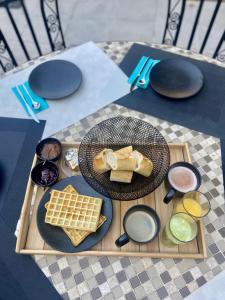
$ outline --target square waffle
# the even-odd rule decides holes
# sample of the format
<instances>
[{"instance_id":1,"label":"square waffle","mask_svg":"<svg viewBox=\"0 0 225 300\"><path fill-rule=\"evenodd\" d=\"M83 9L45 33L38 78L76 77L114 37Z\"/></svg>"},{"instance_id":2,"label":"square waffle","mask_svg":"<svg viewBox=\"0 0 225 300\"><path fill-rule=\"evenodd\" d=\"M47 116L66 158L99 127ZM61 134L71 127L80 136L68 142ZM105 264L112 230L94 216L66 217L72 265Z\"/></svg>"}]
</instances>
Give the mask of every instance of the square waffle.
<instances>
[{"instance_id":1,"label":"square waffle","mask_svg":"<svg viewBox=\"0 0 225 300\"><path fill-rule=\"evenodd\" d=\"M76 247L77 246L88 236L93 232L87 231L74 229L68 228L62 228L67 235L70 239L73 245L74 246ZM104 222L106 221L106 217L102 215L100 215L97 227L97 229L101 227Z\"/></svg>"},{"instance_id":2,"label":"square waffle","mask_svg":"<svg viewBox=\"0 0 225 300\"><path fill-rule=\"evenodd\" d=\"M57 226L94 232L95 232L97 228L102 203L102 199L71 193L52 190L51 195L46 214L45 218L45 222L55 226Z\"/></svg>"},{"instance_id":3,"label":"square waffle","mask_svg":"<svg viewBox=\"0 0 225 300\"><path fill-rule=\"evenodd\" d=\"M88 231L73 229L66 228L62 228L67 235L70 239L72 243L75 247L79 245L86 237L92 233L93 232ZM66 192L75 193L73 194L78 194L78 193L75 188L71 185L69 185L65 187L63 191ZM104 222L105 222L107 218L105 216L101 215L100 216L98 223L97 229L101 227ZM48 205L49 203L48 201L45 205L45 208L48 209Z\"/></svg>"}]
</instances>

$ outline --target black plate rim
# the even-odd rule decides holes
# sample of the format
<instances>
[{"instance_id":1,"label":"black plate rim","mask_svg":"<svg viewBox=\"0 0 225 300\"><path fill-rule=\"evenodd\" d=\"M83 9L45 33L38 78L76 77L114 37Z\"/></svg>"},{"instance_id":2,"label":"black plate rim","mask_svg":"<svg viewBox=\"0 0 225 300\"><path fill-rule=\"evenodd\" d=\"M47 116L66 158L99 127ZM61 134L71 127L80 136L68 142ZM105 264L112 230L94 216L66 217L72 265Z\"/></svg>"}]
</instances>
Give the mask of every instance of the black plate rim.
<instances>
[{"instance_id":1,"label":"black plate rim","mask_svg":"<svg viewBox=\"0 0 225 300\"><path fill-rule=\"evenodd\" d=\"M150 81L150 85L153 90L159 95L169 99L180 100L184 100L188 98L192 97L199 93L199 91L203 88L204 84L204 77L202 71L194 64L193 63L181 58L167 58L169 59L164 59L160 61L160 62L155 65L151 72L152 73L154 73L154 69L160 66L164 61L165 64L165 61L172 61L170 60L182 61L191 65L202 75L202 80L201 84L197 90L196 88L196 91L192 93L188 93L190 94L186 96L172 96L174 97L169 96L164 93L159 92L155 87L153 83L152 85L152 80Z\"/></svg>"},{"instance_id":2,"label":"black plate rim","mask_svg":"<svg viewBox=\"0 0 225 300\"><path fill-rule=\"evenodd\" d=\"M43 207L45 203L49 200L49 198L45 199L45 197L55 186L63 181L66 181L74 179L75 177L79 177L83 179L84 181L84 177L80 175L76 175L74 176L68 177L63 179L59 181L48 189L44 194L42 197L38 206L36 217L36 221L38 229L38 230L43 240L50 246L57 251L59 251L65 253L75 253L87 251L93 247L105 237L109 230L112 222L113 216L113 206L112 199L106 197L106 196L102 197L100 193L97 193L100 195L104 202L104 204L107 200L111 210L111 215L107 216L107 220L105 222L102 226L104 230L104 234L99 238L93 241L93 239L91 244L84 247L83 244L84 242L88 241L89 236L76 247L74 247L64 232L65 236L71 244L73 251L67 250L66 251L58 248L46 241L45 236L44 236L40 227L40 223L39 218L40 211ZM69 182L67 182L65 186L69 184L74 184L74 181L73 183ZM96 192L89 184L88 186L96 193ZM45 224L48 226L53 226L49 224ZM81 250L78 249L82 247L83 249ZM59 229L63 232L63 231L60 227ZM105 228L103 227L105 224ZM87 185L86 181L85 182Z\"/></svg>"},{"instance_id":3,"label":"black plate rim","mask_svg":"<svg viewBox=\"0 0 225 300\"><path fill-rule=\"evenodd\" d=\"M49 100L59 100L69 96L78 91L81 85L83 80L83 76L81 71L79 67L74 63L70 61L62 59L53 59L44 62L35 67L31 72L28 78L28 82L31 89L34 93L40 97L45 98ZM45 97L47 96L45 95L37 92L37 91L32 84L31 78L34 71L40 66L47 63L51 62L54 61L62 61L68 63L77 69L79 73L80 77L80 81L78 85L74 90L64 94L63 96L59 95L61 96L50 97L52 96Z\"/></svg>"}]
</instances>

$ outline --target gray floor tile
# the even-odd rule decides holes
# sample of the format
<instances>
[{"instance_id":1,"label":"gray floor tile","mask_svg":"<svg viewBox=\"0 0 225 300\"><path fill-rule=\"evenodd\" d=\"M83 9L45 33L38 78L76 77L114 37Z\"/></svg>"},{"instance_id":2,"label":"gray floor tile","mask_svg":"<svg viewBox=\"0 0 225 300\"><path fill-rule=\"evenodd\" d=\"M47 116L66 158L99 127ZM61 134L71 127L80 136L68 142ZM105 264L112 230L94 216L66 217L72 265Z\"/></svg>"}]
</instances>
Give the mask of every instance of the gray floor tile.
<instances>
[{"instance_id":1,"label":"gray floor tile","mask_svg":"<svg viewBox=\"0 0 225 300\"><path fill-rule=\"evenodd\" d=\"M157 293L160 298L161 299L165 299L168 295L167 291L166 291L165 287L161 287L161 288L157 290Z\"/></svg>"},{"instance_id":2,"label":"gray floor tile","mask_svg":"<svg viewBox=\"0 0 225 300\"><path fill-rule=\"evenodd\" d=\"M80 267L83 269L87 268L89 265L88 258L84 258L80 260L79 261Z\"/></svg>"},{"instance_id":3,"label":"gray floor tile","mask_svg":"<svg viewBox=\"0 0 225 300\"><path fill-rule=\"evenodd\" d=\"M100 264L101 264L102 268L106 268L110 263L107 257L105 255L103 258L102 256L99 260Z\"/></svg>"},{"instance_id":4,"label":"gray floor tile","mask_svg":"<svg viewBox=\"0 0 225 300\"><path fill-rule=\"evenodd\" d=\"M171 277L168 271L166 271L161 274L160 275L163 282L165 284L171 280Z\"/></svg>"},{"instance_id":5,"label":"gray floor tile","mask_svg":"<svg viewBox=\"0 0 225 300\"><path fill-rule=\"evenodd\" d=\"M129 293L125 295L126 300L137 300L137 299L134 293L133 292L129 292Z\"/></svg>"},{"instance_id":6,"label":"gray floor tile","mask_svg":"<svg viewBox=\"0 0 225 300\"><path fill-rule=\"evenodd\" d=\"M180 289L180 294L181 294L183 298L187 297L190 293L189 289L187 287L183 287L185 288Z\"/></svg>"},{"instance_id":7,"label":"gray floor tile","mask_svg":"<svg viewBox=\"0 0 225 300\"><path fill-rule=\"evenodd\" d=\"M141 282L142 283L143 283L149 280L149 277L146 271L144 271L140 273L139 272L138 276Z\"/></svg>"},{"instance_id":8,"label":"gray floor tile","mask_svg":"<svg viewBox=\"0 0 225 300\"><path fill-rule=\"evenodd\" d=\"M124 257L120 259L120 262L123 268L127 268L130 264L130 261L128 257Z\"/></svg>"},{"instance_id":9,"label":"gray floor tile","mask_svg":"<svg viewBox=\"0 0 225 300\"><path fill-rule=\"evenodd\" d=\"M135 277L130 278L130 283L133 289L134 289L140 285L141 284L139 278L137 276L133 276Z\"/></svg>"},{"instance_id":10,"label":"gray floor tile","mask_svg":"<svg viewBox=\"0 0 225 300\"><path fill-rule=\"evenodd\" d=\"M62 270L61 269L62 276L65 280L66 279L72 276L71 268L69 267L66 268Z\"/></svg>"},{"instance_id":11,"label":"gray floor tile","mask_svg":"<svg viewBox=\"0 0 225 300\"><path fill-rule=\"evenodd\" d=\"M204 276L202 276L198 278L197 281L199 287L205 284L206 282L206 278L205 280Z\"/></svg>"},{"instance_id":12,"label":"gray floor tile","mask_svg":"<svg viewBox=\"0 0 225 300\"><path fill-rule=\"evenodd\" d=\"M84 281L84 277L82 273L83 272L79 272L79 273L74 275L74 279L77 285L78 284L79 284L83 282Z\"/></svg>"},{"instance_id":13,"label":"gray floor tile","mask_svg":"<svg viewBox=\"0 0 225 300\"><path fill-rule=\"evenodd\" d=\"M222 253L217 253L214 257L216 260L218 264L222 264L225 260L225 258Z\"/></svg>"},{"instance_id":14,"label":"gray floor tile","mask_svg":"<svg viewBox=\"0 0 225 300\"><path fill-rule=\"evenodd\" d=\"M190 271L189 271L185 273L184 272L183 277L184 279L187 284L194 280L194 279Z\"/></svg>"},{"instance_id":15,"label":"gray floor tile","mask_svg":"<svg viewBox=\"0 0 225 300\"><path fill-rule=\"evenodd\" d=\"M99 288L98 287L94 289L92 289L91 293L93 300L95 300L101 297L102 296Z\"/></svg>"},{"instance_id":16,"label":"gray floor tile","mask_svg":"<svg viewBox=\"0 0 225 300\"><path fill-rule=\"evenodd\" d=\"M52 274L53 274L59 271L59 268L57 263L56 262L54 263L50 265L49 264L49 269L51 273Z\"/></svg>"},{"instance_id":17,"label":"gray floor tile","mask_svg":"<svg viewBox=\"0 0 225 300\"><path fill-rule=\"evenodd\" d=\"M102 284L103 283L107 281L105 280L107 280L105 275L104 272L100 272L102 273L97 274L95 277L97 281L98 284Z\"/></svg>"},{"instance_id":18,"label":"gray floor tile","mask_svg":"<svg viewBox=\"0 0 225 300\"><path fill-rule=\"evenodd\" d=\"M117 273L116 274L117 279L119 283L121 283L127 280L126 274L125 271L121 270L123 271L121 271Z\"/></svg>"}]
</instances>

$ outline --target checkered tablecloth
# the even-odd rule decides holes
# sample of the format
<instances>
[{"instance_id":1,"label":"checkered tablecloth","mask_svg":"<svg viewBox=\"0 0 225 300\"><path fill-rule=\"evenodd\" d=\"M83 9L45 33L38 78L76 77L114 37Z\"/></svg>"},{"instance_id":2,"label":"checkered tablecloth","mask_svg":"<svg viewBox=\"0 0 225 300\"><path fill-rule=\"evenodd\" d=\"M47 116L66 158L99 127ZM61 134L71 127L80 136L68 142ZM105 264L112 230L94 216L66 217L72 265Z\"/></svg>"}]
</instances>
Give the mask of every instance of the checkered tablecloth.
<instances>
[{"instance_id":1,"label":"checkered tablecloth","mask_svg":"<svg viewBox=\"0 0 225 300\"><path fill-rule=\"evenodd\" d=\"M117 105L111 104L73 125L59 132L55 136L63 141L78 141L95 125L103 120L117 115L132 116L149 122L159 130L168 142L188 142L194 164L200 171L203 181L202 189L211 198L212 209L210 213L204 220L206 230L206 240L208 247L208 258L204 260L183 259L154 259L146 258L104 257L50 256L34 256L35 260L45 275L52 283L64 299L79 299L86 300L105 299L110 300L117 299L138 300L157 299L182 299L204 284L225 269L225 239L224 194L221 164L221 152L219 139L138 112ZM116 63L120 62L132 43L104 43L98 44ZM193 56L190 51L182 50L173 47L163 46L167 50ZM195 55L196 59L211 60L202 56Z\"/></svg>"}]
</instances>

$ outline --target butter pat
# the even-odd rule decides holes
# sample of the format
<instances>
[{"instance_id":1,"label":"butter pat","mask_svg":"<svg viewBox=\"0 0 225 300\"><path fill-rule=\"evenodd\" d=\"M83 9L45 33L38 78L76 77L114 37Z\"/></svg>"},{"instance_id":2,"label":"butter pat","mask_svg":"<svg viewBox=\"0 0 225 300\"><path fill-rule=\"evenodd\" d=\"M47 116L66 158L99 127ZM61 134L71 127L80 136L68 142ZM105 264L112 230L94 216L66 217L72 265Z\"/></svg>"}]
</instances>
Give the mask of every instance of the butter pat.
<instances>
[{"instance_id":1,"label":"butter pat","mask_svg":"<svg viewBox=\"0 0 225 300\"><path fill-rule=\"evenodd\" d=\"M73 170L75 170L78 165L78 150L75 148L72 148L68 149L65 153L64 157L67 165Z\"/></svg>"}]
</instances>

